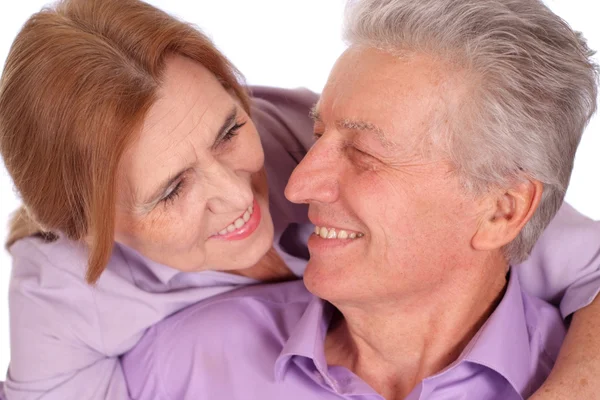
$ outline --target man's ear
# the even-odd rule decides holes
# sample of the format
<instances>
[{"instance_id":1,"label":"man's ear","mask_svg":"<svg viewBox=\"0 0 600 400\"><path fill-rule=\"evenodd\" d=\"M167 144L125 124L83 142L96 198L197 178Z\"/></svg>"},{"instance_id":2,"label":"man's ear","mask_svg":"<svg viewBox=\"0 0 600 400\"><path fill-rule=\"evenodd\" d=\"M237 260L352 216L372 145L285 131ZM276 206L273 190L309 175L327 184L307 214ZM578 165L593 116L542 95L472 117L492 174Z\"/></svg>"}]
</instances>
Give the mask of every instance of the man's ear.
<instances>
[{"instance_id":1,"label":"man's ear","mask_svg":"<svg viewBox=\"0 0 600 400\"><path fill-rule=\"evenodd\" d=\"M543 189L543 184L535 180L526 180L518 183L507 190L496 192L486 199L487 205L481 217L478 228L472 239L471 244L475 250L487 251L499 249L511 242L518 235L525 224L531 219L541 200Z\"/></svg>"}]
</instances>

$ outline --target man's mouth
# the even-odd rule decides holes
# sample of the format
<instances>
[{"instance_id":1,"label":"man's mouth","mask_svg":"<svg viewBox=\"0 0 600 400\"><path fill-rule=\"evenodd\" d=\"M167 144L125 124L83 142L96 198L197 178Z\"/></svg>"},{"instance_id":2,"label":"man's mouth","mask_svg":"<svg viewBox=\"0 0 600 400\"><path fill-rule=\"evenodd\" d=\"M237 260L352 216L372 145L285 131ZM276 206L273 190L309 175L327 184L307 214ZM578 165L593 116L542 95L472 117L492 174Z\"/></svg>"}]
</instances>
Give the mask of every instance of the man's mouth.
<instances>
[{"instance_id":1,"label":"man's mouth","mask_svg":"<svg viewBox=\"0 0 600 400\"><path fill-rule=\"evenodd\" d=\"M363 237L365 235L362 233L344 229L328 227L323 227L315 226L314 234L324 239L330 239L353 240L358 239Z\"/></svg>"}]
</instances>

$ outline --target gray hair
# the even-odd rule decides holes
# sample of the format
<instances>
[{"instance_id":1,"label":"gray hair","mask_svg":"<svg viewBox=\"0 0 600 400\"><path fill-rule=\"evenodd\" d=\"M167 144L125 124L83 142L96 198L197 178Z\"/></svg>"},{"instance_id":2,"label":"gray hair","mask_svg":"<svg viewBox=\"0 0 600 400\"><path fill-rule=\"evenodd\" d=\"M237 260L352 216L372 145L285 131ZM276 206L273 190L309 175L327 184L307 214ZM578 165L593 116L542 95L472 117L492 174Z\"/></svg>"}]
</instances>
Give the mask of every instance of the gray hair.
<instances>
[{"instance_id":1,"label":"gray hair","mask_svg":"<svg viewBox=\"0 0 600 400\"><path fill-rule=\"evenodd\" d=\"M567 23L553 13L539 0L355 0L348 3L346 10L345 40L351 45L374 47L398 55L409 53L425 53L440 57L461 68L469 74L471 94L458 109L452 110L451 127L443 141L449 158L456 166L467 187L477 194L491 187L506 187L524 177L537 180L545 185L539 208L517 238L503 249L509 263L518 263L527 257L543 230L554 216L562 203L570 179L577 147L585 128L596 108L598 68L590 58L593 54L580 34L572 30Z\"/></svg>"}]
</instances>

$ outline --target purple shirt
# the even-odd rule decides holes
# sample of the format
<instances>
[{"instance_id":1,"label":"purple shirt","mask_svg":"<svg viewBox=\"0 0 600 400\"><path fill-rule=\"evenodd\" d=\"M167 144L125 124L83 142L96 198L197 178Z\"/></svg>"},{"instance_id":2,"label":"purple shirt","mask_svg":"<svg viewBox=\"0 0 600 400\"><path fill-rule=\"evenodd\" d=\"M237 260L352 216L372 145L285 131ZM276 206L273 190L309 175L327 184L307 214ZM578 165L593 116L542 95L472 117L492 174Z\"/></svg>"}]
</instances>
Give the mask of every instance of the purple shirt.
<instances>
[{"instance_id":1,"label":"purple shirt","mask_svg":"<svg viewBox=\"0 0 600 400\"><path fill-rule=\"evenodd\" d=\"M344 367L327 365L324 353L324 342L334 307L308 293L301 281L274 285L257 285L212 298L186 309L151 328L137 346L123 358L123 366L131 396L135 399L175 400L196 399L261 400L314 400L341 399L364 400L383 399L363 380ZM407 400L445 399L504 400L524 400L541 385L551 370L565 335L565 329L558 310L552 306L523 292L517 275L513 273L502 301L455 362L441 372L424 380L408 395Z\"/></svg>"},{"instance_id":2,"label":"purple shirt","mask_svg":"<svg viewBox=\"0 0 600 400\"><path fill-rule=\"evenodd\" d=\"M221 293L256 282L242 277L218 272L183 273L151 261L123 246L116 245L106 270L93 288L85 283L85 275L88 253L82 244L63 239L48 244L36 238L27 238L16 243L10 250L13 257L12 274L9 292L11 347L11 361L5 386L7 400L41 399L46 400L119 400L129 398L119 357L133 348L148 328L169 315L191 304ZM306 90L289 90L254 87L252 117L261 136L270 188L270 205L275 227L275 247L294 272L301 276L308 253L304 243L314 227L308 224L306 207L289 203L282 193L291 172L313 143L312 125L308 112L317 100L317 95ZM589 304L600 289L600 223L591 221L565 204L536 246L531 257L518 271L524 289L559 306L565 316Z\"/></svg>"},{"instance_id":3,"label":"purple shirt","mask_svg":"<svg viewBox=\"0 0 600 400\"><path fill-rule=\"evenodd\" d=\"M88 254L85 245L63 238L51 243L33 237L18 241L10 249L13 261L9 295L11 343L11 359L4 387L5 396L0 382L0 399L17 400L33 399L54 400L125 400L129 398L119 358L136 344L149 327L178 310L209 297L257 282L245 277L214 271L185 273L149 260L127 247L116 244L106 270L93 288L85 282ZM282 194L290 174L313 142L312 127L309 111L318 99L317 95L305 89L294 90L253 88L252 118L258 129L265 152L265 166L269 182L270 209L275 228L274 247L295 274L301 277L308 254L305 241L315 228L307 223L307 206L289 203Z\"/></svg>"}]
</instances>

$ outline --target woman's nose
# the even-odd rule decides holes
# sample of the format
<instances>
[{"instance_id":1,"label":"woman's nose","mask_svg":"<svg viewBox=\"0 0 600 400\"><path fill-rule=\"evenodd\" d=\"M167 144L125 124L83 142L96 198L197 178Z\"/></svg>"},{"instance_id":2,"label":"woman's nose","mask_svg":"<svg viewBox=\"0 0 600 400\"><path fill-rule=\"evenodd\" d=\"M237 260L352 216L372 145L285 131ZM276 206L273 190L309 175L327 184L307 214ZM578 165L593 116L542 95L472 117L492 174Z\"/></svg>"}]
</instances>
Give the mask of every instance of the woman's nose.
<instances>
[{"instance_id":1,"label":"woman's nose","mask_svg":"<svg viewBox=\"0 0 600 400\"><path fill-rule=\"evenodd\" d=\"M242 173L238 173L224 165L215 162L208 174L205 182L207 191L209 191L207 204L210 211L217 214L232 212L242 211L252 205L254 198L251 182L251 174L246 172Z\"/></svg>"}]
</instances>

